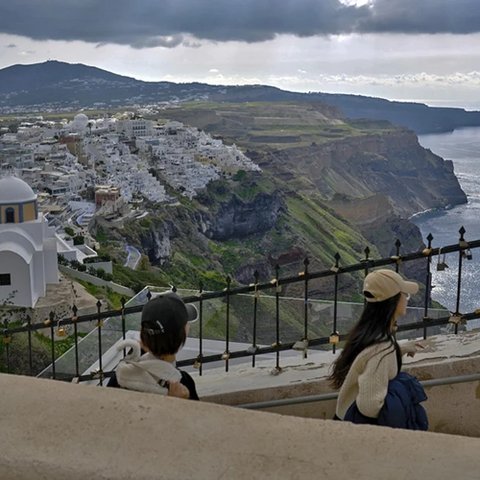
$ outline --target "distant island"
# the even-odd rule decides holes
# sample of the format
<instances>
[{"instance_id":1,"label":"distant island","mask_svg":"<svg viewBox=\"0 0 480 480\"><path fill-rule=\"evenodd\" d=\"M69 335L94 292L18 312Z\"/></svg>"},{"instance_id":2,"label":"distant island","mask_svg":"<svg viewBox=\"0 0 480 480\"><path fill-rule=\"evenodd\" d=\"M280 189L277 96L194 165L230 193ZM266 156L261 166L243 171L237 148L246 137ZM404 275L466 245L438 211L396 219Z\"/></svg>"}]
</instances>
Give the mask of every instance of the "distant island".
<instances>
[{"instance_id":1,"label":"distant island","mask_svg":"<svg viewBox=\"0 0 480 480\"><path fill-rule=\"evenodd\" d=\"M54 61L48 61L43 63L24 65L14 65L0 70L0 114L14 114L48 110L59 111L67 109L94 108L103 109L115 107L142 106L161 102L176 103L191 101L232 102L236 103L255 102L319 102L337 108L340 116L353 119L387 120L393 124L411 129L418 134L451 131L457 128L471 126L480 126L480 112L456 108L446 108L432 107L419 103L391 101L379 98L345 94L331 94L318 92L304 93L285 91L275 87L260 85L230 86L212 85L198 83L146 82L119 75L91 66Z\"/></svg>"}]
</instances>

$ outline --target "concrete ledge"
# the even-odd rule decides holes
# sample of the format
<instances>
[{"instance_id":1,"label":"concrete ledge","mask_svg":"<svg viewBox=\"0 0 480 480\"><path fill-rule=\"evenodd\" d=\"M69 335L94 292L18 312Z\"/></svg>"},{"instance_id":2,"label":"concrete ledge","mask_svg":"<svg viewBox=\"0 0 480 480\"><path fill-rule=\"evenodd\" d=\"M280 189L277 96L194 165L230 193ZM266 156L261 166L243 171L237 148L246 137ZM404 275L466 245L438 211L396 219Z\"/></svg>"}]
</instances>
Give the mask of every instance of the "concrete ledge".
<instances>
[{"instance_id":1,"label":"concrete ledge","mask_svg":"<svg viewBox=\"0 0 480 480\"><path fill-rule=\"evenodd\" d=\"M29 480L36 478L82 480L86 478L105 479L268 479L383 479L399 479L434 478L440 480L453 478L478 479L480 439L431 433L403 431L377 427L357 426L340 422L300 418L236 409L231 407L118 390L6 375L0 375L1 400L0 479Z\"/></svg>"}]
</instances>

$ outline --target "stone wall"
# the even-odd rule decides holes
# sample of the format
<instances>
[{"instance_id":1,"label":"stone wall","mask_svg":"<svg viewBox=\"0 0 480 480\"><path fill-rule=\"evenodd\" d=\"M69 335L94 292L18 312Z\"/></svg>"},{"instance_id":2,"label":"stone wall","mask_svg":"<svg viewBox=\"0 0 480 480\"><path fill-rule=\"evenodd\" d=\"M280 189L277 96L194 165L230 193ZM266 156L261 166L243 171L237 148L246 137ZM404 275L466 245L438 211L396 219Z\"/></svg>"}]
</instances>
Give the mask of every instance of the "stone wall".
<instances>
[{"instance_id":1,"label":"stone wall","mask_svg":"<svg viewBox=\"0 0 480 480\"><path fill-rule=\"evenodd\" d=\"M424 432L415 432L368 426L357 426L340 422L290 417L156 395L0 374L1 403L0 430L9 434L0 436L0 479L29 480L36 478L82 480L86 478L127 480L190 479L313 479L426 479L449 480L453 478L478 479L478 464L479 439Z\"/></svg>"},{"instance_id":2,"label":"stone wall","mask_svg":"<svg viewBox=\"0 0 480 480\"><path fill-rule=\"evenodd\" d=\"M127 287L117 284L113 282L104 280L98 277L61 265L59 265L59 270L67 275L87 282L99 286L103 286L109 288L117 293L131 297L135 295L135 292L131 289Z\"/></svg>"}]
</instances>

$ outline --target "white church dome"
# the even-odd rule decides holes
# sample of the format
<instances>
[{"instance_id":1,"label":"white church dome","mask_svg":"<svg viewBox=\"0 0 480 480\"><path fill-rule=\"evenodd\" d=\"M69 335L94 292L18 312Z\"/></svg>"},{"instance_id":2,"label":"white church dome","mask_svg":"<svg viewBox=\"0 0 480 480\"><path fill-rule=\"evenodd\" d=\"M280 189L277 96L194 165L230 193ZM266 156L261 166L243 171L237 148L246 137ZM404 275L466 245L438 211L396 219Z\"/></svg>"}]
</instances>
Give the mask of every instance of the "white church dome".
<instances>
[{"instance_id":1,"label":"white church dome","mask_svg":"<svg viewBox=\"0 0 480 480\"><path fill-rule=\"evenodd\" d=\"M75 122L80 123L85 123L85 125L88 121L88 116L82 113L78 113L80 114L75 115L74 120Z\"/></svg>"},{"instance_id":2,"label":"white church dome","mask_svg":"<svg viewBox=\"0 0 480 480\"><path fill-rule=\"evenodd\" d=\"M75 116L73 120L72 125L78 128L86 128L88 124L89 120L86 114L81 113L76 115Z\"/></svg>"},{"instance_id":3,"label":"white church dome","mask_svg":"<svg viewBox=\"0 0 480 480\"><path fill-rule=\"evenodd\" d=\"M37 200L37 195L33 191L31 187L25 182L19 178L11 176L0 178L0 204L18 204Z\"/></svg>"}]
</instances>

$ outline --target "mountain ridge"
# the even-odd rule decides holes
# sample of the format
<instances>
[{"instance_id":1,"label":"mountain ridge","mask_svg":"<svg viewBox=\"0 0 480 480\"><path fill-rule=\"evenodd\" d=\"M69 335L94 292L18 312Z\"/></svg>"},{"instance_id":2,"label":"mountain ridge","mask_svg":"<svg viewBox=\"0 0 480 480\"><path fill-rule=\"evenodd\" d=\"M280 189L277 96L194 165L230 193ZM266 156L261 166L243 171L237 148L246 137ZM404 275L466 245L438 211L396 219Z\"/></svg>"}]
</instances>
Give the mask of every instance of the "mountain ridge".
<instances>
[{"instance_id":1,"label":"mountain ridge","mask_svg":"<svg viewBox=\"0 0 480 480\"><path fill-rule=\"evenodd\" d=\"M279 101L312 102L321 102L339 109L344 117L356 119L386 120L394 124L409 128L418 133L444 132L467 126L480 126L480 111L467 111L461 108L431 107L421 103L393 101L381 98L349 94L334 94L319 92L306 93L286 91L276 87L265 85L247 85L235 86L213 85L196 82L179 83L163 81L148 82L110 72L100 68L79 63L74 64L52 60L43 63L31 64L19 64L0 69L0 111L6 112L10 110L22 108L26 111L48 104L58 108L85 107L97 105L116 106L138 105L172 101L203 100L223 102Z\"/></svg>"}]
</instances>

